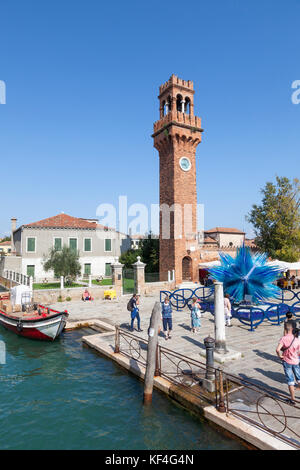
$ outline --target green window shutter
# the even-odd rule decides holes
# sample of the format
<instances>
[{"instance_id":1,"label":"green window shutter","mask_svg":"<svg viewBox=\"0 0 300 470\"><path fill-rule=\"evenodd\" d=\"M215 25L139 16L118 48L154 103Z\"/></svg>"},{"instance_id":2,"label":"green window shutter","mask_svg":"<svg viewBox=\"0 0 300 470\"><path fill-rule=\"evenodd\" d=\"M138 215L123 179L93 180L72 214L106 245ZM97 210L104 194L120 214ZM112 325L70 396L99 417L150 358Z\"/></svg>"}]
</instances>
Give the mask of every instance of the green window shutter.
<instances>
[{"instance_id":1,"label":"green window shutter","mask_svg":"<svg viewBox=\"0 0 300 470\"><path fill-rule=\"evenodd\" d=\"M69 241L69 246L71 250L77 251L77 239L73 238L70 238Z\"/></svg>"},{"instance_id":2,"label":"green window shutter","mask_svg":"<svg viewBox=\"0 0 300 470\"><path fill-rule=\"evenodd\" d=\"M84 264L84 274L86 275L90 275L91 273L91 264Z\"/></svg>"},{"instance_id":3,"label":"green window shutter","mask_svg":"<svg viewBox=\"0 0 300 470\"><path fill-rule=\"evenodd\" d=\"M111 264L109 263L105 263L105 276L111 276Z\"/></svg>"},{"instance_id":4,"label":"green window shutter","mask_svg":"<svg viewBox=\"0 0 300 470\"><path fill-rule=\"evenodd\" d=\"M56 251L61 251L62 249L62 239L60 238L55 238L54 243L54 247Z\"/></svg>"},{"instance_id":5,"label":"green window shutter","mask_svg":"<svg viewBox=\"0 0 300 470\"><path fill-rule=\"evenodd\" d=\"M35 252L35 238L28 238L27 241L27 251L30 252Z\"/></svg>"},{"instance_id":6,"label":"green window shutter","mask_svg":"<svg viewBox=\"0 0 300 470\"><path fill-rule=\"evenodd\" d=\"M91 249L91 240L90 238L86 238L84 241L84 251L89 252L93 251Z\"/></svg>"},{"instance_id":7,"label":"green window shutter","mask_svg":"<svg viewBox=\"0 0 300 470\"><path fill-rule=\"evenodd\" d=\"M34 279L35 267L34 265L27 265L27 276L30 276L28 277L32 276Z\"/></svg>"},{"instance_id":8,"label":"green window shutter","mask_svg":"<svg viewBox=\"0 0 300 470\"><path fill-rule=\"evenodd\" d=\"M105 239L105 251L111 251L111 239Z\"/></svg>"}]
</instances>

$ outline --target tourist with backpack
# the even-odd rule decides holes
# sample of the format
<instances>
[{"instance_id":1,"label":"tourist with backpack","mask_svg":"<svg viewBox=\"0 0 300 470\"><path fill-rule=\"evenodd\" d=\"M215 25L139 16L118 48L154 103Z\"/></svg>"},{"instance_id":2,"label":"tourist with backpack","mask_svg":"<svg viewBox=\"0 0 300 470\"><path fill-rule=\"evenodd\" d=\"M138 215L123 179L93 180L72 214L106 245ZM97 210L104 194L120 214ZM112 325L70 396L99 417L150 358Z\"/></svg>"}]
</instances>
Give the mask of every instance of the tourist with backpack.
<instances>
[{"instance_id":1,"label":"tourist with backpack","mask_svg":"<svg viewBox=\"0 0 300 470\"><path fill-rule=\"evenodd\" d=\"M127 305L127 310L131 312L131 331L135 330L134 329L133 327L134 323L134 320L137 319L138 329L139 332L143 331L140 327L140 318L138 304L139 306L139 297L137 294L133 294Z\"/></svg>"}]
</instances>

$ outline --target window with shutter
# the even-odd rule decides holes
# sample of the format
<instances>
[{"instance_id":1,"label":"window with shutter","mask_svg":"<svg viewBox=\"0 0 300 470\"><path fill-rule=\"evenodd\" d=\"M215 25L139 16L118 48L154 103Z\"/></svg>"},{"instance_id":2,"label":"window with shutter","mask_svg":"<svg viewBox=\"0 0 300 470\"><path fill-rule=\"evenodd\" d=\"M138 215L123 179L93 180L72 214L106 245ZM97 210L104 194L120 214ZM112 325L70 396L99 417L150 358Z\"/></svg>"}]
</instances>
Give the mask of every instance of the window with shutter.
<instances>
[{"instance_id":1,"label":"window with shutter","mask_svg":"<svg viewBox=\"0 0 300 470\"><path fill-rule=\"evenodd\" d=\"M111 251L111 239L105 239L105 251Z\"/></svg>"},{"instance_id":2,"label":"window with shutter","mask_svg":"<svg viewBox=\"0 0 300 470\"><path fill-rule=\"evenodd\" d=\"M27 252L35 252L36 242L35 244L36 239L33 237L28 237L27 240Z\"/></svg>"}]
</instances>

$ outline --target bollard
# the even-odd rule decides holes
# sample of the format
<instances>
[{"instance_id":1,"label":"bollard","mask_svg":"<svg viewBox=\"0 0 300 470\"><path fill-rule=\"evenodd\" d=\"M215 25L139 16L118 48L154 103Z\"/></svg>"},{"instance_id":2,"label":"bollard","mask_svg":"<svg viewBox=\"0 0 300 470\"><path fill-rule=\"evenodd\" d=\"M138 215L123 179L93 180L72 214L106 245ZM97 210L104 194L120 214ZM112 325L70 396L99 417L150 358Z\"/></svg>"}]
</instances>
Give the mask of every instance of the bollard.
<instances>
[{"instance_id":1,"label":"bollard","mask_svg":"<svg viewBox=\"0 0 300 470\"><path fill-rule=\"evenodd\" d=\"M214 369L214 352L215 340L209 336L208 337L204 339L204 343L206 350L206 371L205 378L208 380L214 380L215 376Z\"/></svg>"}]
</instances>

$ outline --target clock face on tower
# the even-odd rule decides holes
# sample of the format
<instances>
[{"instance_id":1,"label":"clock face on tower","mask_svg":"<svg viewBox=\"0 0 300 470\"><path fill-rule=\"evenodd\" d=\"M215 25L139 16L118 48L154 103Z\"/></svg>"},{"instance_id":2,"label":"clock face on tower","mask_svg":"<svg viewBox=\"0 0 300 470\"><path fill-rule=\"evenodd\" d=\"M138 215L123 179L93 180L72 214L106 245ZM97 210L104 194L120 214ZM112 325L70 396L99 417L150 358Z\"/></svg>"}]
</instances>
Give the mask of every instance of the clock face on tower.
<instances>
[{"instance_id":1,"label":"clock face on tower","mask_svg":"<svg viewBox=\"0 0 300 470\"><path fill-rule=\"evenodd\" d=\"M179 162L180 168L184 171L189 171L191 168L191 163L188 157L182 157Z\"/></svg>"}]
</instances>

